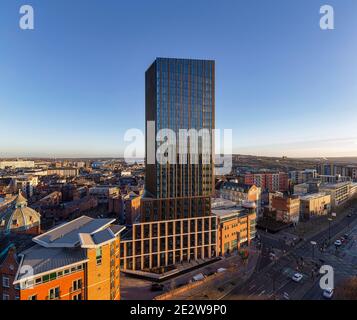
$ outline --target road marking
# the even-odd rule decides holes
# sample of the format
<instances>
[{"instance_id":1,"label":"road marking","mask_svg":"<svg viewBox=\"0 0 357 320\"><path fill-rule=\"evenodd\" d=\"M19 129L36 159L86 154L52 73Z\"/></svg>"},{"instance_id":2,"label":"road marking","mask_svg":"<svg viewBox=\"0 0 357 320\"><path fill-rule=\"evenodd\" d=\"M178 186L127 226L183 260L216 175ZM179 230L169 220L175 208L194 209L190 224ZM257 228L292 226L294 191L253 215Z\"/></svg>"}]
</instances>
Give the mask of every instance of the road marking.
<instances>
[{"instance_id":1,"label":"road marking","mask_svg":"<svg viewBox=\"0 0 357 320\"><path fill-rule=\"evenodd\" d=\"M263 295L266 291L267 290L263 290L259 295L259 296Z\"/></svg>"}]
</instances>

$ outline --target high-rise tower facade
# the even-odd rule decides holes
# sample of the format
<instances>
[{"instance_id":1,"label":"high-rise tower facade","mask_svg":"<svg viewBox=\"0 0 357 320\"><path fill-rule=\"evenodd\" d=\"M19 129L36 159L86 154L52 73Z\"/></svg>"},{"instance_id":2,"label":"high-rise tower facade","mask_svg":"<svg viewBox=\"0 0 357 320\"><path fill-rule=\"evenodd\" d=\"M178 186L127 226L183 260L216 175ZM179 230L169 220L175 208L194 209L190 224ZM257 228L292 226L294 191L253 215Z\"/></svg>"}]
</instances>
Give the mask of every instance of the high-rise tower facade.
<instances>
[{"instance_id":1,"label":"high-rise tower facade","mask_svg":"<svg viewBox=\"0 0 357 320\"><path fill-rule=\"evenodd\" d=\"M176 147L175 163L161 163L157 161L149 163L149 151L156 156L160 143L147 141L146 148L146 188L148 196L152 199L148 205L144 203L142 221L151 221L202 216L208 215L210 210L210 198L214 190L213 157L214 142L211 138L214 127L215 97L215 61L203 60L157 58L146 72L146 132L147 136L151 121L155 139L160 130L169 129L174 132L177 140ZM184 130L188 133L194 129L198 134L193 136L187 135L187 145L186 154L180 155L179 145L180 131ZM206 130L210 138L205 150L202 145L203 143L202 129ZM196 159L190 152L192 144L197 144L197 152ZM160 201L151 201L154 199L160 199ZM155 150L148 150L153 146ZM206 152L207 159L202 152Z\"/></svg>"},{"instance_id":2,"label":"high-rise tower facade","mask_svg":"<svg viewBox=\"0 0 357 320\"><path fill-rule=\"evenodd\" d=\"M144 271L151 273L159 273L167 267L180 263L194 260L202 262L217 255L217 217L211 215L211 199L214 188L213 137L215 104L215 61L183 59L157 58L146 72L146 163L145 194L141 201L141 213L133 224L130 235L122 240L122 270L129 272ZM170 130L178 140L183 130L187 132L187 152L183 152L180 143L176 140L173 161L160 162L156 156L163 142L156 139L162 130ZM205 140L203 131L209 135L209 143ZM193 128L198 135L189 135ZM197 150L195 154L190 151Z\"/></svg>"},{"instance_id":3,"label":"high-rise tower facade","mask_svg":"<svg viewBox=\"0 0 357 320\"><path fill-rule=\"evenodd\" d=\"M162 129L172 129L178 139L180 130L197 130L206 129L211 133L214 128L215 92L215 61L179 59L157 58L146 73L146 121L153 121L155 125L155 135ZM213 188L213 163L212 150L212 143L209 147L210 158L209 163L203 164L202 148L198 148L198 161L193 164L188 151L183 165L183 158L177 158L176 164L161 164L157 162L146 166L146 189L156 198L169 198L203 196L211 196ZM159 144L155 143L155 153ZM179 152L179 144L177 143L177 155ZM148 160L148 147L145 154ZM195 143L188 140L188 144Z\"/></svg>"}]
</instances>

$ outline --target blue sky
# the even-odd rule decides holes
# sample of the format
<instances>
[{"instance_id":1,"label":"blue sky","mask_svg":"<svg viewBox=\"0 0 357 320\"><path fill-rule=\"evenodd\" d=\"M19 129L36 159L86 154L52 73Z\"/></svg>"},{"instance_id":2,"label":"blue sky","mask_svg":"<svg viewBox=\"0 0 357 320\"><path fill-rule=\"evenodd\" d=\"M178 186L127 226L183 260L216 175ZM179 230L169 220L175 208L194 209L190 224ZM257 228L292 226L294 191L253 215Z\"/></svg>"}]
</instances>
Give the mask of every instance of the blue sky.
<instances>
[{"instance_id":1,"label":"blue sky","mask_svg":"<svg viewBox=\"0 0 357 320\"><path fill-rule=\"evenodd\" d=\"M132 128L144 128L144 72L156 57L208 58L216 60L216 128L233 128L233 148L235 153L283 156L357 156L357 0L222 0L149 0L75 0L0 0L0 156L121 156L125 145L123 137L126 130ZM319 27L319 9L322 4L334 5L335 12L335 31L322 31ZM19 7L24 4L32 4L35 11L35 31L24 31L19 28Z\"/></svg>"}]
</instances>

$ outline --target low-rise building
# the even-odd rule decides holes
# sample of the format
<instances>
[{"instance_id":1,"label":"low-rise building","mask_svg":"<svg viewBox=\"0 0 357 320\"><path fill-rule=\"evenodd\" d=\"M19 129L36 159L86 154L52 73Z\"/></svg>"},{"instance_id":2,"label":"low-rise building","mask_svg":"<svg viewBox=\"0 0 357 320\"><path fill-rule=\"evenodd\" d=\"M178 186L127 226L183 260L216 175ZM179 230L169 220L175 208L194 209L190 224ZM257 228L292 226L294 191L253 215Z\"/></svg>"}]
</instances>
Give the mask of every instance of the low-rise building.
<instances>
[{"instance_id":1,"label":"low-rise building","mask_svg":"<svg viewBox=\"0 0 357 320\"><path fill-rule=\"evenodd\" d=\"M350 197L353 197L357 196L357 183L351 183L350 188Z\"/></svg>"},{"instance_id":2,"label":"low-rise building","mask_svg":"<svg viewBox=\"0 0 357 320\"><path fill-rule=\"evenodd\" d=\"M99 204L107 204L109 203L109 199L117 196L120 195L120 189L119 187L107 186L96 186L98 187L93 187L89 189L89 195L96 198L97 199Z\"/></svg>"},{"instance_id":3,"label":"low-rise building","mask_svg":"<svg viewBox=\"0 0 357 320\"><path fill-rule=\"evenodd\" d=\"M140 214L141 210L141 201L142 195L131 191L127 194L121 194L112 196L109 198L108 211L110 213L114 213L119 219L123 224L130 225L134 223L137 219Z\"/></svg>"},{"instance_id":4,"label":"low-rise building","mask_svg":"<svg viewBox=\"0 0 357 320\"><path fill-rule=\"evenodd\" d=\"M260 214L261 202L261 188L254 185L249 185L241 184L234 182L223 182L220 187L219 192L219 196L224 199L229 200L241 204L246 201L250 201L256 203L256 210L258 215Z\"/></svg>"},{"instance_id":5,"label":"low-rise building","mask_svg":"<svg viewBox=\"0 0 357 320\"><path fill-rule=\"evenodd\" d=\"M50 168L47 170L47 174L50 175L57 175L61 177L76 177L79 173L79 169L77 168L67 167L65 167L60 168Z\"/></svg>"},{"instance_id":6,"label":"low-rise building","mask_svg":"<svg viewBox=\"0 0 357 320\"><path fill-rule=\"evenodd\" d=\"M0 211L0 234L19 233L35 234L34 235L41 233L40 232L41 217L39 213L31 208L27 204L27 200L22 194L20 190L18 195L13 197L12 199L6 202L6 204L2 205Z\"/></svg>"},{"instance_id":7,"label":"low-rise building","mask_svg":"<svg viewBox=\"0 0 357 320\"><path fill-rule=\"evenodd\" d=\"M308 194L317 193L319 192L320 181L316 180L312 180L314 181L311 181L300 184L294 186L293 189L295 195L300 195L300 196Z\"/></svg>"},{"instance_id":8,"label":"low-rise building","mask_svg":"<svg viewBox=\"0 0 357 320\"><path fill-rule=\"evenodd\" d=\"M309 219L317 216L326 215L330 213L331 211L331 197L329 194L323 193L314 193L316 194L311 194L303 196L300 199L300 210L301 218L305 219Z\"/></svg>"},{"instance_id":9,"label":"low-rise building","mask_svg":"<svg viewBox=\"0 0 357 320\"><path fill-rule=\"evenodd\" d=\"M340 182L342 183L326 184L321 184L320 189L321 192L325 192L331 196L331 201L332 207L337 207L343 204L350 198L350 194L351 182Z\"/></svg>"},{"instance_id":10,"label":"low-rise building","mask_svg":"<svg viewBox=\"0 0 357 320\"><path fill-rule=\"evenodd\" d=\"M294 195L292 196L288 196L281 193L274 193L276 194L271 194L270 198L269 209L269 215L277 221L285 223L296 223L299 221L300 211L300 201L299 196Z\"/></svg>"},{"instance_id":11,"label":"low-rise building","mask_svg":"<svg viewBox=\"0 0 357 320\"><path fill-rule=\"evenodd\" d=\"M227 254L239 249L242 246L249 245L252 239L254 239L256 234L256 207L254 202L244 202L241 206L231 201L222 198L220 199L214 199L212 203L212 214L217 216L218 230L217 252L221 255Z\"/></svg>"},{"instance_id":12,"label":"low-rise building","mask_svg":"<svg viewBox=\"0 0 357 320\"><path fill-rule=\"evenodd\" d=\"M17 160L15 161L0 161L0 168L1 170L6 169L12 169L29 168L34 168L35 166L35 165L34 161Z\"/></svg>"},{"instance_id":13,"label":"low-rise building","mask_svg":"<svg viewBox=\"0 0 357 320\"><path fill-rule=\"evenodd\" d=\"M289 177L291 181L292 184L302 184L317 178L317 170L315 169L306 169L302 171L290 171L289 173Z\"/></svg>"}]
</instances>

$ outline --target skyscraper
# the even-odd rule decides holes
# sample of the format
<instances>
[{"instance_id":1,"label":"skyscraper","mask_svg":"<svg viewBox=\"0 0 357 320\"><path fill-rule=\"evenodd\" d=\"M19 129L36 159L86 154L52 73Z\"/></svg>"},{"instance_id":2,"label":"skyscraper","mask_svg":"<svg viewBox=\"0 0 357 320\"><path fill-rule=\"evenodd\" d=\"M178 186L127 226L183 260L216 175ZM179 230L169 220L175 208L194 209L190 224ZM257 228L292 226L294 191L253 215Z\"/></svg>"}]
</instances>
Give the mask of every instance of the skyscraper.
<instances>
[{"instance_id":1,"label":"skyscraper","mask_svg":"<svg viewBox=\"0 0 357 320\"><path fill-rule=\"evenodd\" d=\"M214 127L215 95L215 61L179 59L157 58L146 72L146 123L148 132L148 121L153 121L155 126L155 136L163 129L170 129L174 131L178 140L180 130L198 130L205 129L211 134ZM202 137L191 137L186 140L188 149L184 159L179 157L179 142L176 146L176 163L170 163L160 164L156 159L155 163L148 163L148 153L149 143L146 144L146 188L149 197L157 199L167 199L166 201L153 202L152 210L145 205L141 221L148 221L181 218L185 218L208 215L210 210L210 198L214 189L213 160L213 142L209 146L209 162L203 161ZM190 145L198 144L198 156L195 162L189 151ZM159 145L156 141L155 146L155 156ZM165 208L160 207L166 202Z\"/></svg>"},{"instance_id":2,"label":"skyscraper","mask_svg":"<svg viewBox=\"0 0 357 320\"><path fill-rule=\"evenodd\" d=\"M209 139L208 150L203 148L204 139L191 136L186 140L188 149L186 153L180 155L178 143L175 147L175 161L162 163L155 157L161 143L155 140L161 129L171 129L179 138L180 130L196 129L198 131L204 129L211 137L214 127L215 95L215 61L162 58L157 58L146 72L146 136L151 128L153 135L146 144L146 168L145 193L141 202L141 212L132 226L131 233L127 232L127 238L123 237L121 266L123 271L144 271L157 274L169 266L193 260L200 261L214 257L217 251L217 217L211 215L211 198L214 188L213 139ZM190 148L195 143L197 147L196 159L190 152Z\"/></svg>"}]
</instances>

